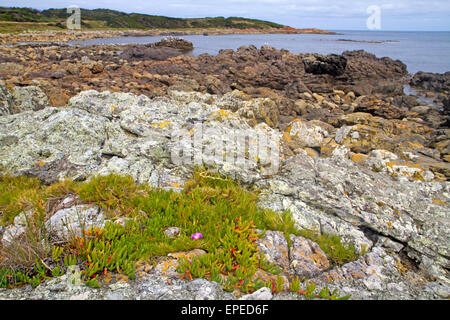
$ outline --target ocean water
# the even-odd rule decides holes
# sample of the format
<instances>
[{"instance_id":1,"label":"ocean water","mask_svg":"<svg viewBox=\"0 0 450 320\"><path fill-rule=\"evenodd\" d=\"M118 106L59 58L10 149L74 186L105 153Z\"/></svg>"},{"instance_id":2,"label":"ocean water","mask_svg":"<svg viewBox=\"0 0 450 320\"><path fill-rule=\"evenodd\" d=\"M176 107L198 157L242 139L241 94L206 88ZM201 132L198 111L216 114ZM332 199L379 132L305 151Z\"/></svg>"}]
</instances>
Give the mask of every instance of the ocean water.
<instances>
[{"instance_id":1,"label":"ocean water","mask_svg":"<svg viewBox=\"0 0 450 320\"><path fill-rule=\"evenodd\" d=\"M439 73L450 71L450 32L405 32L383 31L347 31L333 30L338 34L333 35L299 34L292 35L288 34L226 35L214 36L193 35L181 37L192 42L195 48L191 54L198 55L205 53L215 55L222 49L236 49L242 46L255 45L258 49L265 44L279 49L285 49L297 54L298 53L340 54L347 50L364 50L374 54L378 57L387 57L400 60L407 65L408 73L414 73L421 71ZM83 45L100 44L128 44L132 43L141 44L159 41L162 37L126 37L93 39L69 42L73 44Z\"/></svg>"}]
</instances>

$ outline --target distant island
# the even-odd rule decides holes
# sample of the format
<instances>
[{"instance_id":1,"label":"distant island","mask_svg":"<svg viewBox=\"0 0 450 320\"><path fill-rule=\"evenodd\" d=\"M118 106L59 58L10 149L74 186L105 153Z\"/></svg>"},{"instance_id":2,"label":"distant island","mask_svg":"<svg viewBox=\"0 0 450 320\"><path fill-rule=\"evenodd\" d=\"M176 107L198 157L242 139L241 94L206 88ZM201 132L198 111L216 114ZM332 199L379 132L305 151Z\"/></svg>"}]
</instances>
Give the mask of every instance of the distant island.
<instances>
[{"instance_id":1,"label":"distant island","mask_svg":"<svg viewBox=\"0 0 450 320\"><path fill-rule=\"evenodd\" d=\"M234 29L238 31L251 30L261 31L274 29L282 32L291 33L332 33L332 32L316 29L298 29L272 22L261 20L238 17L177 18L137 13L128 13L107 9L81 9L81 28L86 29L99 30L132 29L136 30L161 29L183 30L194 29ZM40 10L29 8L7 7L0 7L0 33L4 33L19 32L29 30L62 30L66 29L66 20L70 15L66 9L52 9Z\"/></svg>"}]
</instances>

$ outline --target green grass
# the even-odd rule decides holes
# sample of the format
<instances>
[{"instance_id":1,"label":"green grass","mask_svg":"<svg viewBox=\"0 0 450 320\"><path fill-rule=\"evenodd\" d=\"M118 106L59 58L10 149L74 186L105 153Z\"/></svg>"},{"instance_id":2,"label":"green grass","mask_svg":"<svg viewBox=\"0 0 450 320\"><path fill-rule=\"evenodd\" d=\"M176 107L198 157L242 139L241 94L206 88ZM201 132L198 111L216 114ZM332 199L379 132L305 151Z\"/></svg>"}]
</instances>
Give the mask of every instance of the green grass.
<instances>
[{"instance_id":1,"label":"green grass","mask_svg":"<svg viewBox=\"0 0 450 320\"><path fill-rule=\"evenodd\" d=\"M239 290L250 293L267 284L253 277L260 268L276 275L281 271L260 257L256 242L264 233L258 234L255 229L283 231L287 237L291 234L299 235L303 232L297 229L289 211L281 214L257 207L258 193L247 190L234 181L218 175L210 175L199 169L185 185L183 192L166 191L138 184L129 176L112 175L95 177L86 182L65 181L46 187L33 178L5 176L0 176L0 206L2 225L10 224L19 213L27 209L37 213L35 217L37 222L30 224L29 230L13 248L0 248L1 256L0 287L12 287L26 283L36 285L48 278L62 273L72 264L81 266L82 279L87 285L98 287L106 274L111 272L123 274L131 279L135 278L136 263L142 261L151 263L156 258L175 252L186 251L197 248L205 250L206 254L190 259L182 259L177 271L191 278L204 278L221 283L226 291ZM106 223L104 228L90 228L82 236L72 237L63 243L54 243L48 236L44 229L45 214L51 211L53 206L67 194L77 194L82 201L100 206L111 221ZM331 259L341 262L354 257L349 255L349 247L343 245L338 238L312 235ZM169 227L178 227L182 231L176 238L169 238L163 232ZM124 225L113 222L119 218L127 218ZM204 236L196 240L190 237L197 232ZM50 245L42 245L42 238Z\"/></svg>"},{"instance_id":2,"label":"green grass","mask_svg":"<svg viewBox=\"0 0 450 320\"><path fill-rule=\"evenodd\" d=\"M323 233L323 234L310 230L305 230L305 229L298 232L298 235L302 236L309 239L318 244L332 264L337 265L341 265L358 259L360 255L358 251L354 246L349 244L345 244L340 237L336 235ZM365 250L363 250L362 254L363 256Z\"/></svg>"}]
</instances>

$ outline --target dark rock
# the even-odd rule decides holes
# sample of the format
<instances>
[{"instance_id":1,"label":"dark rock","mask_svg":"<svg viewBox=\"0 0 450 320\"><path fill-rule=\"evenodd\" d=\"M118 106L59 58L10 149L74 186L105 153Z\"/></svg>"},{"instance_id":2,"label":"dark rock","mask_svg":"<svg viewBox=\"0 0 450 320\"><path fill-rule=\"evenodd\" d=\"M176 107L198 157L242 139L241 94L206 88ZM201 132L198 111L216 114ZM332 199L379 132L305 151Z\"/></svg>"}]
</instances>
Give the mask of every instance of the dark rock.
<instances>
[{"instance_id":1,"label":"dark rock","mask_svg":"<svg viewBox=\"0 0 450 320\"><path fill-rule=\"evenodd\" d=\"M325 56L321 55L314 55L308 56L304 58L303 62L305 66L305 70L307 73L318 74L328 74L333 76L337 76L342 75L345 71L347 64L347 60L345 57L333 54Z\"/></svg>"},{"instance_id":2,"label":"dark rock","mask_svg":"<svg viewBox=\"0 0 450 320\"><path fill-rule=\"evenodd\" d=\"M178 50L171 48L167 48L165 47L161 48L157 48L137 46L126 48L120 56L120 58L130 61L151 60L156 60L160 61L169 59L169 58L177 56L181 54Z\"/></svg>"},{"instance_id":3,"label":"dark rock","mask_svg":"<svg viewBox=\"0 0 450 320\"><path fill-rule=\"evenodd\" d=\"M50 162L43 162L36 164L33 168L26 170L20 173L29 176L38 178L43 184L50 185L59 181L61 174L68 177L72 177L74 180L81 181L85 179L85 177L81 175L83 166L78 165L74 164L69 161L67 156L60 159Z\"/></svg>"},{"instance_id":4,"label":"dark rock","mask_svg":"<svg viewBox=\"0 0 450 320\"><path fill-rule=\"evenodd\" d=\"M52 74L51 74L50 78L55 79L60 79L66 76L66 71L62 70L56 72Z\"/></svg>"},{"instance_id":5,"label":"dark rock","mask_svg":"<svg viewBox=\"0 0 450 320\"><path fill-rule=\"evenodd\" d=\"M450 71L443 74L431 73L421 72L417 72L410 81L410 85L418 87L430 91L434 91L441 92L450 90Z\"/></svg>"},{"instance_id":6,"label":"dark rock","mask_svg":"<svg viewBox=\"0 0 450 320\"><path fill-rule=\"evenodd\" d=\"M194 48L192 42L186 40L181 38L177 38L169 37L163 39L158 42L154 43L155 47L159 48L163 47L176 49L182 52L188 52L193 50Z\"/></svg>"}]
</instances>

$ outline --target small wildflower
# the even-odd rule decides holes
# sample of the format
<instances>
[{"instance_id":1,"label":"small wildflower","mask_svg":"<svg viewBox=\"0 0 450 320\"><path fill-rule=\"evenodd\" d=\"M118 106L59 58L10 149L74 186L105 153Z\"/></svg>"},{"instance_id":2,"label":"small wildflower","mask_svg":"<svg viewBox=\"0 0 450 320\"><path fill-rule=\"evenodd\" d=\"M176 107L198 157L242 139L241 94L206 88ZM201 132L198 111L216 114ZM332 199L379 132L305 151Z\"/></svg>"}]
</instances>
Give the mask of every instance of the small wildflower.
<instances>
[{"instance_id":1,"label":"small wildflower","mask_svg":"<svg viewBox=\"0 0 450 320\"><path fill-rule=\"evenodd\" d=\"M191 239L193 239L197 240L203 238L203 235L200 233L196 233L192 235L191 234Z\"/></svg>"}]
</instances>

